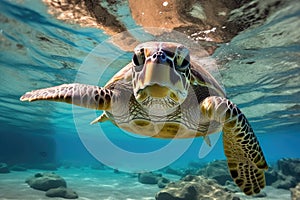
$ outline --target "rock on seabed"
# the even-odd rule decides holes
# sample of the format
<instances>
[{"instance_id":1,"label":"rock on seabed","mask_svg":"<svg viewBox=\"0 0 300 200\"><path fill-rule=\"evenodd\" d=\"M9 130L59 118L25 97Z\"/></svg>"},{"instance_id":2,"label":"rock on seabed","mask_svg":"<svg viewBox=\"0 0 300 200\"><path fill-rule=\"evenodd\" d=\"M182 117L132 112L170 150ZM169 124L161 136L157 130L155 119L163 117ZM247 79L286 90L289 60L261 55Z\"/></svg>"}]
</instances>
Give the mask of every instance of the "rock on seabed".
<instances>
[{"instance_id":1,"label":"rock on seabed","mask_svg":"<svg viewBox=\"0 0 300 200\"><path fill-rule=\"evenodd\" d=\"M45 195L49 197L60 197L68 199L74 199L78 198L78 197L77 193L70 189L65 187L59 187L57 188L53 188L48 190Z\"/></svg>"},{"instance_id":2,"label":"rock on seabed","mask_svg":"<svg viewBox=\"0 0 300 200\"><path fill-rule=\"evenodd\" d=\"M8 165L5 163L0 163L0 173L9 173L10 171Z\"/></svg>"},{"instance_id":3,"label":"rock on seabed","mask_svg":"<svg viewBox=\"0 0 300 200\"><path fill-rule=\"evenodd\" d=\"M211 200L215 199L230 200L234 199L237 200L240 198L234 196L230 193L226 191L222 186L218 185L216 181L211 179L208 179L202 176L196 176L188 175L179 181L170 183L162 190L156 194L156 200L197 200L202 199Z\"/></svg>"},{"instance_id":4,"label":"rock on seabed","mask_svg":"<svg viewBox=\"0 0 300 200\"><path fill-rule=\"evenodd\" d=\"M31 187L38 190L46 191L53 188L63 187L67 187L66 181L61 177L58 175L54 173L37 173L33 176L28 178L25 182Z\"/></svg>"}]
</instances>

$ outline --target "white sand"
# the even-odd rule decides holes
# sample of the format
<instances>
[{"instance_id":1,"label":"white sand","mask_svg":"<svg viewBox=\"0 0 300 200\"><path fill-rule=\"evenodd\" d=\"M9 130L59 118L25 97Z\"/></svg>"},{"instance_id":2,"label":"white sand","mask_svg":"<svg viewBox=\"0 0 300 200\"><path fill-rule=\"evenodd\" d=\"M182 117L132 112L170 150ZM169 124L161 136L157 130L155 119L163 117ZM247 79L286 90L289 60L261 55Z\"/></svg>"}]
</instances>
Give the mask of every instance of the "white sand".
<instances>
[{"instance_id":1,"label":"white sand","mask_svg":"<svg viewBox=\"0 0 300 200\"><path fill-rule=\"evenodd\" d=\"M133 177L129 175L121 173L120 174L116 174L109 170L94 170L87 168L80 169L76 168L72 169L60 169L54 172L63 177L67 183L67 187L76 191L79 196L78 200L126 200L153 200L156 193L161 190L155 185L148 185L142 184L137 181L137 177ZM31 188L25 183L25 179L33 175L38 172L45 172L41 170L31 170L23 172L13 172L6 174L0 174L0 200L11 199L34 200L54 199L61 200L63 198L50 198L45 196L45 192L37 190ZM171 179L176 180L180 177L172 176L166 176Z\"/></svg>"},{"instance_id":2,"label":"white sand","mask_svg":"<svg viewBox=\"0 0 300 200\"><path fill-rule=\"evenodd\" d=\"M78 200L155 200L155 194L161 189L154 185L148 185L142 184L137 181L137 177L132 177L126 174L116 174L109 170L94 170L87 168L80 169L78 168L73 168L69 169L60 169L54 172L62 177L67 181L67 186L77 192L79 196ZM37 190L31 188L25 183L25 179L33 175L38 172L44 172L40 170L31 170L23 172L13 172L6 174L0 174L0 200L12 199L33 200L43 200L45 199L62 200L62 198L50 198L45 196L45 192ZM290 192L286 190L279 190L272 187L267 187L265 190L268 196L264 198L256 198L263 200L290 200ZM165 175L164 176L174 181L179 179L179 176ZM247 197L241 193L237 195L242 199L257 199L252 197Z\"/></svg>"}]
</instances>

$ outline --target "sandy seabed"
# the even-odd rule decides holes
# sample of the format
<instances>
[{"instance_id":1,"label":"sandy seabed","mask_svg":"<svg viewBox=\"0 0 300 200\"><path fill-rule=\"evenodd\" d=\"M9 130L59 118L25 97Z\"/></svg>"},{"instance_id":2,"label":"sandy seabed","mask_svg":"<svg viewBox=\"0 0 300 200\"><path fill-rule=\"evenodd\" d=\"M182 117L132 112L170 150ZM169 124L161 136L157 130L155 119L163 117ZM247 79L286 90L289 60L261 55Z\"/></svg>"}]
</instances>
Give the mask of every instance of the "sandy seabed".
<instances>
[{"instance_id":1,"label":"sandy seabed","mask_svg":"<svg viewBox=\"0 0 300 200\"><path fill-rule=\"evenodd\" d=\"M110 170L95 170L88 168L72 168L68 169L58 169L55 173L63 177L67 183L67 187L76 191L79 196L78 200L155 200L155 194L161 190L155 185L148 185L142 184L137 181L137 177L122 173L117 174ZM45 172L40 170L27 170L29 171L17 172L13 172L6 174L0 174L0 200L12 199L19 200L45 200L45 199L61 200L64 198L54 198L46 197L44 191L35 190L31 188L25 183L25 179L39 172ZM278 189L268 186L263 190L267 193L267 197L259 198L248 197L241 193L235 194L242 199L279 200L287 200L291 199L290 195L290 191L286 190ZM164 176L173 181L177 180L181 177L165 174L162 176Z\"/></svg>"}]
</instances>

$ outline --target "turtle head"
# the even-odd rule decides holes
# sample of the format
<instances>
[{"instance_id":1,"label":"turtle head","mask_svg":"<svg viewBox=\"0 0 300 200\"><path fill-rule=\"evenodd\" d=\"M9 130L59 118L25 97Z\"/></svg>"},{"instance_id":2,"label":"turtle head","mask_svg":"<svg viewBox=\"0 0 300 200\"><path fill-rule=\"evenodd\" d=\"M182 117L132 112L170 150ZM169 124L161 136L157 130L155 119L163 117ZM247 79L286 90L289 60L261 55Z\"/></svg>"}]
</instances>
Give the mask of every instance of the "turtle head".
<instances>
[{"instance_id":1,"label":"turtle head","mask_svg":"<svg viewBox=\"0 0 300 200\"><path fill-rule=\"evenodd\" d=\"M163 42L148 42L139 45L135 48L133 58L132 57L133 71L132 83L135 99L144 107L150 109L156 108L171 109L176 107L182 103L186 99L190 83L190 59L189 50L182 45L177 43Z\"/></svg>"}]
</instances>

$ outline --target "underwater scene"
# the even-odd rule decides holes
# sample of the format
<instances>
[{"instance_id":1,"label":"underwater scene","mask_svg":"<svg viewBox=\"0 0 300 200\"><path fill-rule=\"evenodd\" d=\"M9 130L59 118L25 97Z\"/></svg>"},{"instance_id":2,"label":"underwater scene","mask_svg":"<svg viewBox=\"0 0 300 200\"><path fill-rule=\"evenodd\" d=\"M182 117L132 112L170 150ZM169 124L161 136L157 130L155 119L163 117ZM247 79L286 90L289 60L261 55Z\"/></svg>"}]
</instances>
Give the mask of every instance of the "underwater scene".
<instances>
[{"instance_id":1,"label":"underwater scene","mask_svg":"<svg viewBox=\"0 0 300 200\"><path fill-rule=\"evenodd\" d=\"M300 2L296 0L210 0L0 0L0 199L44 200L50 199L109 200L158 200L259 199L274 200L300 200Z\"/></svg>"}]
</instances>

